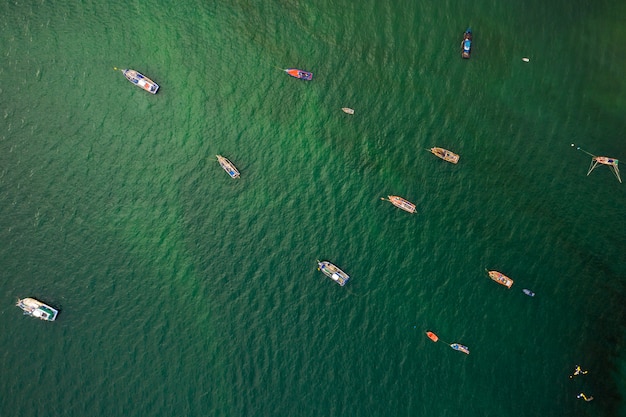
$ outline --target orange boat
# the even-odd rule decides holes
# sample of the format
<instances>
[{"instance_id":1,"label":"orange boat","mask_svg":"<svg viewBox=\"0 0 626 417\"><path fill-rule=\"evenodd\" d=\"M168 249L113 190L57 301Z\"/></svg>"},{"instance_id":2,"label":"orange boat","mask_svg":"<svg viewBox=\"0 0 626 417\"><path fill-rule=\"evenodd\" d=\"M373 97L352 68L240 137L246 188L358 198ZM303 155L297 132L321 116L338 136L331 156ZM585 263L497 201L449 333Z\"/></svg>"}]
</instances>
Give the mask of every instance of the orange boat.
<instances>
[{"instance_id":1,"label":"orange boat","mask_svg":"<svg viewBox=\"0 0 626 417\"><path fill-rule=\"evenodd\" d=\"M514 281L510 278L500 272L493 270L489 271L488 270L489 277L494 281L500 284L505 286L510 289L513 284Z\"/></svg>"},{"instance_id":2,"label":"orange boat","mask_svg":"<svg viewBox=\"0 0 626 417\"><path fill-rule=\"evenodd\" d=\"M426 333L429 338L434 342L437 342L439 339L437 335L432 332L428 331Z\"/></svg>"},{"instance_id":3,"label":"orange boat","mask_svg":"<svg viewBox=\"0 0 626 417\"><path fill-rule=\"evenodd\" d=\"M284 71L289 75L296 78L304 80L312 80L313 74L310 72L298 69L285 69Z\"/></svg>"}]
</instances>

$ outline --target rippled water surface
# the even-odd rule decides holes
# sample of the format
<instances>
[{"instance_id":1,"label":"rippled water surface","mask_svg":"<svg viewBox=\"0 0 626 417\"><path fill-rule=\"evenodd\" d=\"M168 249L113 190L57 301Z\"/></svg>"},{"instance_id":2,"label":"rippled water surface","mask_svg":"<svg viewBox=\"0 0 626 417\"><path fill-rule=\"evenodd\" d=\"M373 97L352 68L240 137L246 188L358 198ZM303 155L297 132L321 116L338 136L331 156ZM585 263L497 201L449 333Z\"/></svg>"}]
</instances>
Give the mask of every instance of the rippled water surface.
<instances>
[{"instance_id":1,"label":"rippled water surface","mask_svg":"<svg viewBox=\"0 0 626 417\"><path fill-rule=\"evenodd\" d=\"M625 391L626 184L620 184L606 166L586 176L591 154L626 159L626 84L623 78L626 7L619 1L441 2L252 1L208 2L135 1L119 3L25 1L0 4L0 113L0 323L0 415L62 416L612 416L626 414L622 396ZM14 301L33 295L62 310L56 322L50 324L22 316ZM130 85L116 68L134 68L162 86L155 96ZM316 259L330 259L352 276L342 288L316 271ZM413 216L380 199L398 194L418 205ZM460 154L458 165L447 164L425 150L436 145ZM460 40L469 25L475 34L471 60L460 58ZM498 269L516 281L510 291L488 279L485 269ZM234 181L218 165L215 154L227 156L242 174ZM286 76L284 68L301 68L315 73L310 83ZM470 347L469 357L446 346L454 341ZM590 373L568 379L577 363ZM424 331L434 330L442 340L433 344ZM580 391L595 397L590 403L575 398ZM356 109L352 117L341 112L342 106ZM537 293L533 299L521 293L524 287Z\"/></svg>"}]
</instances>

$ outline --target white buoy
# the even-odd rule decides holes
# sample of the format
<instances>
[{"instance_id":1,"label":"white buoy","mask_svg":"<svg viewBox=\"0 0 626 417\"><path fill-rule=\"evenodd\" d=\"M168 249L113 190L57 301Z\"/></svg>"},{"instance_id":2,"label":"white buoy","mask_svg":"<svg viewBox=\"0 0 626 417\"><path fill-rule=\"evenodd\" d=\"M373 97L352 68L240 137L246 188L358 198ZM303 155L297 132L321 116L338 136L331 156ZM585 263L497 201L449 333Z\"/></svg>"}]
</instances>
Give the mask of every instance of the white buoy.
<instances>
[{"instance_id":1,"label":"white buoy","mask_svg":"<svg viewBox=\"0 0 626 417\"><path fill-rule=\"evenodd\" d=\"M529 58L525 57L524 58L523 56L522 61L527 62L529 62Z\"/></svg>"}]
</instances>

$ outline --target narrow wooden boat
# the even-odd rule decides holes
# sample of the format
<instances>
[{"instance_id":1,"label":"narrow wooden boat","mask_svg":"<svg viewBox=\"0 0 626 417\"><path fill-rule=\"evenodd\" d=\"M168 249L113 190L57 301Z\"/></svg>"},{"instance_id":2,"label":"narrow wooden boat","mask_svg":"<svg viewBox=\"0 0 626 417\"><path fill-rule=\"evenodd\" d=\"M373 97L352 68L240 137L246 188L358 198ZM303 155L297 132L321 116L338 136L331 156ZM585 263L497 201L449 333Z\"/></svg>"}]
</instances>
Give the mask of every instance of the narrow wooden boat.
<instances>
[{"instance_id":1,"label":"narrow wooden boat","mask_svg":"<svg viewBox=\"0 0 626 417\"><path fill-rule=\"evenodd\" d=\"M468 28L465 32L464 35L462 43L462 58L466 59L470 59L471 52L472 34L471 29Z\"/></svg>"},{"instance_id":2,"label":"narrow wooden boat","mask_svg":"<svg viewBox=\"0 0 626 417\"><path fill-rule=\"evenodd\" d=\"M587 176L599 165L605 165L609 167L612 171L620 183L622 183L618 165L619 165L619 160L610 157L600 156L596 156L585 150L580 147L575 148L587 154L592 157L591 163L587 172ZM571 146L573 147L576 145L572 143Z\"/></svg>"},{"instance_id":3,"label":"narrow wooden boat","mask_svg":"<svg viewBox=\"0 0 626 417\"><path fill-rule=\"evenodd\" d=\"M469 349L465 346L457 343L452 343L454 344L450 344L450 347L455 350L462 352L469 355L470 353Z\"/></svg>"},{"instance_id":4,"label":"narrow wooden boat","mask_svg":"<svg viewBox=\"0 0 626 417\"><path fill-rule=\"evenodd\" d=\"M390 202L395 206L401 209L410 213L416 213L416 206L412 203L408 201L401 197L397 196L390 195L386 201ZM384 200L386 199L382 198L380 199Z\"/></svg>"},{"instance_id":5,"label":"narrow wooden boat","mask_svg":"<svg viewBox=\"0 0 626 417\"><path fill-rule=\"evenodd\" d=\"M488 270L489 277L494 281L509 288L513 285L514 281L500 272L494 270L490 270L489 272Z\"/></svg>"},{"instance_id":6,"label":"narrow wooden boat","mask_svg":"<svg viewBox=\"0 0 626 417\"><path fill-rule=\"evenodd\" d=\"M438 157L448 162L455 164L457 164L459 160L459 155L452 152L443 148L438 147L434 147L429 149L429 151Z\"/></svg>"},{"instance_id":7,"label":"narrow wooden boat","mask_svg":"<svg viewBox=\"0 0 626 417\"><path fill-rule=\"evenodd\" d=\"M429 338L434 342L437 342L439 339L437 335L432 332L428 331L426 333Z\"/></svg>"},{"instance_id":8,"label":"narrow wooden boat","mask_svg":"<svg viewBox=\"0 0 626 417\"><path fill-rule=\"evenodd\" d=\"M47 321L55 321L59 311L50 306L45 304L42 302L33 298L26 298L22 299L18 299L16 305L23 310L24 314Z\"/></svg>"},{"instance_id":9,"label":"narrow wooden boat","mask_svg":"<svg viewBox=\"0 0 626 417\"><path fill-rule=\"evenodd\" d=\"M345 107L341 109L343 110L342 111L347 114L352 115L354 114L354 110L350 108Z\"/></svg>"},{"instance_id":10,"label":"narrow wooden boat","mask_svg":"<svg viewBox=\"0 0 626 417\"><path fill-rule=\"evenodd\" d=\"M147 77L140 73L135 70L129 69L125 69L121 71L127 79L132 83L146 91L152 94L156 94L159 88L158 84Z\"/></svg>"},{"instance_id":11,"label":"narrow wooden boat","mask_svg":"<svg viewBox=\"0 0 626 417\"><path fill-rule=\"evenodd\" d=\"M217 158L222 168L229 174L231 178L237 178L241 175L240 174L236 167L235 167L233 163L226 158L220 155L216 155Z\"/></svg>"},{"instance_id":12,"label":"narrow wooden boat","mask_svg":"<svg viewBox=\"0 0 626 417\"><path fill-rule=\"evenodd\" d=\"M289 75L296 78L304 80L312 80L313 74L310 72L298 69L285 69L284 71Z\"/></svg>"},{"instance_id":13,"label":"narrow wooden boat","mask_svg":"<svg viewBox=\"0 0 626 417\"><path fill-rule=\"evenodd\" d=\"M599 164L609 166L620 183L622 182L618 166L619 160L613 158L601 156L594 156L587 174L588 176L594 168Z\"/></svg>"},{"instance_id":14,"label":"narrow wooden boat","mask_svg":"<svg viewBox=\"0 0 626 417\"><path fill-rule=\"evenodd\" d=\"M345 286L350 278L348 274L347 274L335 265L328 261L318 261L318 270L322 272L325 275L330 278L341 286Z\"/></svg>"}]
</instances>

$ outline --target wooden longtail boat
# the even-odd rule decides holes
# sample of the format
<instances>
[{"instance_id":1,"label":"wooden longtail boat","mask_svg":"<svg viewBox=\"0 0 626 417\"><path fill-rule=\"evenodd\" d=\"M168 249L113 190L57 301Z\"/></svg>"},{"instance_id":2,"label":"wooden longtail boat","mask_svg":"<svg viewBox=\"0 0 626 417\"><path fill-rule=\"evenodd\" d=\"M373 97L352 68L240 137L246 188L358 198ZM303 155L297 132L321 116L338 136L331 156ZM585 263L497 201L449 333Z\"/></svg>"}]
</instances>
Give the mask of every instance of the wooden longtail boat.
<instances>
[{"instance_id":1,"label":"wooden longtail boat","mask_svg":"<svg viewBox=\"0 0 626 417\"><path fill-rule=\"evenodd\" d=\"M620 183L622 182L620 175L618 166L619 160L613 158L601 156L594 156L592 160L590 167L587 174L588 176L599 164L609 166Z\"/></svg>"},{"instance_id":2,"label":"wooden longtail boat","mask_svg":"<svg viewBox=\"0 0 626 417\"><path fill-rule=\"evenodd\" d=\"M380 199L383 200L388 201L390 202L395 206L401 209L410 213L416 213L416 206L412 203L399 196L389 195L387 200L383 198Z\"/></svg>"},{"instance_id":3,"label":"wooden longtail boat","mask_svg":"<svg viewBox=\"0 0 626 417\"><path fill-rule=\"evenodd\" d=\"M434 147L429 149L429 151L438 157L448 162L455 164L457 164L459 160L459 155L452 152L443 148L438 147Z\"/></svg>"},{"instance_id":4,"label":"wooden longtail boat","mask_svg":"<svg viewBox=\"0 0 626 417\"><path fill-rule=\"evenodd\" d=\"M494 281L509 288L513 285L514 281L500 272L494 270L490 270L489 272L488 270L489 277Z\"/></svg>"}]
</instances>

